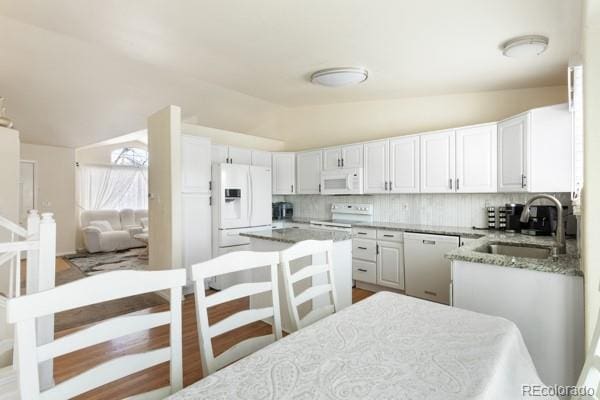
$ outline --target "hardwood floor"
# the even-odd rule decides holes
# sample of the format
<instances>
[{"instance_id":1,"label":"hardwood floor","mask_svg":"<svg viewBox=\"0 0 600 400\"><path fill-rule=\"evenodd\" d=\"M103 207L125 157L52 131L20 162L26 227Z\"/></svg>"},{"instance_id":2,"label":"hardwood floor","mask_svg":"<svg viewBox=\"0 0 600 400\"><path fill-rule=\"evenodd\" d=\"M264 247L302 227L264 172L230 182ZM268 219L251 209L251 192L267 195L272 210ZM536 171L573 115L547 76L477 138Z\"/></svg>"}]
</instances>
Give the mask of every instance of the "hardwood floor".
<instances>
[{"instance_id":1,"label":"hardwood floor","mask_svg":"<svg viewBox=\"0 0 600 400\"><path fill-rule=\"evenodd\" d=\"M55 381L58 383L94 366L119 356L146 351L167 346L169 341L168 327L164 326L120 338L78 351L55 359L54 370ZM165 363L96 389L77 397L77 399L119 399L167 385L169 373L168 364ZM188 386L202 378L202 373L196 326L195 307L193 295L188 295L183 302L183 360L184 386ZM219 336L213 342L213 350L217 355L234 344L251 337L267 334L272 330L269 324L257 322ZM209 310L209 319L211 324L239 311L249 307L248 298L233 301L213 308ZM352 296L355 303L371 295L371 292L354 288ZM148 313L164 311L168 305L161 305L142 311ZM57 337L70 333L70 331L57 332Z\"/></svg>"}]
</instances>

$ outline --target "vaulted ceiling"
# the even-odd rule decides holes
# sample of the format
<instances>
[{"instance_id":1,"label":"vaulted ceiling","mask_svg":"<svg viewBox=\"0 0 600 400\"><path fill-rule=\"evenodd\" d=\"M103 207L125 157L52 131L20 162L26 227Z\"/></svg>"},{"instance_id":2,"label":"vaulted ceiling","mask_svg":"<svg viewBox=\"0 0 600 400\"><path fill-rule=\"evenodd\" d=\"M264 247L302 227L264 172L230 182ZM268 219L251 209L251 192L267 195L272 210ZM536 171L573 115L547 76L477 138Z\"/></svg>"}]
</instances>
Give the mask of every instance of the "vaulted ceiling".
<instances>
[{"instance_id":1,"label":"vaulted ceiling","mask_svg":"<svg viewBox=\"0 0 600 400\"><path fill-rule=\"evenodd\" d=\"M566 83L565 70L569 57L578 52L580 31L579 0L305 0L203 0L84 0L0 0L0 95L8 99L7 108L26 141L76 147L143 128L147 115L168 104L182 105L187 117L202 115L202 120L224 129L257 129L284 107L558 85ZM307 77L319 68L350 65L364 66L370 70L370 80L358 86L336 89L311 85ZM549 50L539 58L524 60L503 57L498 47L509 38L526 34L543 34L550 38Z\"/></svg>"}]
</instances>

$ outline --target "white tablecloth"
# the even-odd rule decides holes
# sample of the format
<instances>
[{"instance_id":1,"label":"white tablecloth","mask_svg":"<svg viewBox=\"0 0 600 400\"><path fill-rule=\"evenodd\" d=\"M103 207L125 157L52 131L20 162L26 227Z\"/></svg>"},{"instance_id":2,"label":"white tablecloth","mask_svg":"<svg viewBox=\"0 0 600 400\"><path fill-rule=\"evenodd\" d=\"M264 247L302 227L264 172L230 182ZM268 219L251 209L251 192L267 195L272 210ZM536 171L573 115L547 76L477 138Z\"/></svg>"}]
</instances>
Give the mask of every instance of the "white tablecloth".
<instances>
[{"instance_id":1,"label":"white tablecloth","mask_svg":"<svg viewBox=\"0 0 600 400\"><path fill-rule=\"evenodd\" d=\"M198 382L173 395L171 399L371 399L461 399L497 399L501 400L522 398L521 384L542 384L517 327L510 321L387 292L381 292L297 332Z\"/></svg>"}]
</instances>

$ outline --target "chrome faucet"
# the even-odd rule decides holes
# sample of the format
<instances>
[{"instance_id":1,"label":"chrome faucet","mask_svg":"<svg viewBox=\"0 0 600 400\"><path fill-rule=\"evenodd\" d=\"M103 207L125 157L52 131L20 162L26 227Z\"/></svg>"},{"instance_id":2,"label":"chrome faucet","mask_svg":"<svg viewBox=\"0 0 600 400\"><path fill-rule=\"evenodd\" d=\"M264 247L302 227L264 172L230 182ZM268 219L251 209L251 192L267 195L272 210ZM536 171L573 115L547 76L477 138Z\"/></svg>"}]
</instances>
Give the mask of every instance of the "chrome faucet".
<instances>
[{"instance_id":1,"label":"chrome faucet","mask_svg":"<svg viewBox=\"0 0 600 400\"><path fill-rule=\"evenodd\" d=\"M546 199L552 201L555 205L557 209L557 225L555 237L556 244L554 250L553 248L553 253L562 254L566 254L566 246L563 211L562 205L559 200L555 197L550 195L544 194L540 194L529 199L525 205L521 214L520 221L524 223L528 222L530 217L530 207L533 202L538 199Z\"/></svg>"}]
</instances>

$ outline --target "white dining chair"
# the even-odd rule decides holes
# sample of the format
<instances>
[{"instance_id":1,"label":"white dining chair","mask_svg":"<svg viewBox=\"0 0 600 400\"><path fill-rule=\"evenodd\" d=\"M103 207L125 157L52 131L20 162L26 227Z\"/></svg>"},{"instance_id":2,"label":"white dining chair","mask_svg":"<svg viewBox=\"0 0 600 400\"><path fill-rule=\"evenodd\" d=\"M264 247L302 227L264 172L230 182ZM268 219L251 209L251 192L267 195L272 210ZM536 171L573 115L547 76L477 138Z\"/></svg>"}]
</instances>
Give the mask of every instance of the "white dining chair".
<instances>
[{"instance_id":1,"label":"white dining chair","mask_svg":"<svg viewBox=\"0 0 600 400\"><path fill-rule=\"evenodd\" d=\"M132 399L162 399L182 388L182 346L181 291L186 282L186 271L182 269L154 271L118 271L108 272L68 283L45 291L8 300L7 309L7 322L16 324L16 339L18 344L19 386L21 398L29 400L45 399L52 400L67 399L164 362L170 362L170 385L132 397ZM40 389L38 367L39 363L100 343L163 325L170 325L170 346L145 352L125 355L103 363L45 390ZM135 295L166 290L170 291L170 310L147 314L129 314L108 319L41 345L37 345L36 318L90 305Z\"/></svg>"},{"instance_id":2,"label":"white dining chair","mask_svg":"<svg viewBox=\"0 0 600 400\"><path fill-rule=\"evenodd\" d=\"M297 330L309 325L337 311L338 305L334 281L332 259L333 243L330 239L326 241L307 240L298 243L280 252L280 261L282 265L283 278L288 307L294 329ZM312 309L301 318L298 307L305 303L325 294L330 294L329 304L314 308L314 303ZM311 265L304 267L293 273L291 263L304 257L311 257ZM294 285L306 279L310 279L310 286L300 293L296 295ZM313 285L313 277L326 273L327 283ZM315 258L324 261L315 263Z\"/></svg>"},{"instance_id":3,"label":"white dining chair","mask_svg":"<svg viewBox=\"0 0 600 400\"><path fill-rule=\"evenodd\" d=\"M195 288L196 311L201 360L204 377L280 339L282 335L278 290L278 275L279 253L275 252L262 252L243 251L226 254L218 257L192 266L192 278ZM229 331L251 323L266 319L272 319L272 334L250 338L238 343L215 357L212 345L212 339ZM208 309L220 304L245 297L263 293L271 291L272 306L246 310L238 312L209 326ZM241 283L229 287L206 297L204 285L204 279L236 272L252 270L252 269L269 267L269 277L267 281Z\"/></svg>"},{"instance_id":4,"label":"white dining chair","mask_svg":"<svg viewBox=\"0 0 600 400\"><path fill-rule=\"evenodd\" d=\"M571 400L596 399L596 400L600 399L600 313L599 311L592 340L588 349L585 362L580 375L576 386L580 388L584 387L592 390L594 394L587 396L573 396Z\"/></svg>"}]
</instances>

